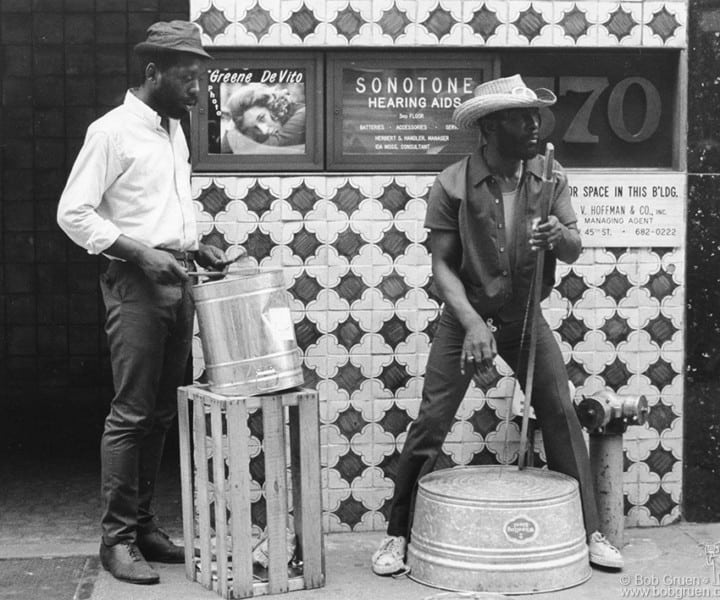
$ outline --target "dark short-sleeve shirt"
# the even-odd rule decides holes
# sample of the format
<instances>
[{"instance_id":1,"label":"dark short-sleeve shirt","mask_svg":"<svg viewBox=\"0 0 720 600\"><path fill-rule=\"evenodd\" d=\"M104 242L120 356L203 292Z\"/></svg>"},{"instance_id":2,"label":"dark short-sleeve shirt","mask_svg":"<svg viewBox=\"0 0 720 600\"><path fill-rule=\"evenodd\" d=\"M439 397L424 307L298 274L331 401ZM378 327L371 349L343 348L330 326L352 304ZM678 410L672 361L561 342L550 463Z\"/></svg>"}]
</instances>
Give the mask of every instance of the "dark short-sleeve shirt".
<instances>
[{"instance_id":1,"label":"dark short-sleeve shirt","mask_svg":"<svg viewBox=\"0 0 720 600\"><path fill-rule=\"evenodd\" d=\"M442 230L458 232L463 250L459 273L470 302L480 315L510 321L522 318L526 310L536 256L530 249L529 241L533 219L541 217L542 178L545 160L543 156L537 156L525 162L515 201L514 247L508 247L502 194L499 184L490 172L481 152L477 152L449 166L438 175L429 195L425 226L431 230ZM566 174L558 162L553 165L554 186L553 197L547 213L556 216L561 223L569 228L576 229L577 216L572 208ZM544 264L542 298L547 298L554 284L556 261L553 253L546 253Z\"/></svg>"}]
</instances>

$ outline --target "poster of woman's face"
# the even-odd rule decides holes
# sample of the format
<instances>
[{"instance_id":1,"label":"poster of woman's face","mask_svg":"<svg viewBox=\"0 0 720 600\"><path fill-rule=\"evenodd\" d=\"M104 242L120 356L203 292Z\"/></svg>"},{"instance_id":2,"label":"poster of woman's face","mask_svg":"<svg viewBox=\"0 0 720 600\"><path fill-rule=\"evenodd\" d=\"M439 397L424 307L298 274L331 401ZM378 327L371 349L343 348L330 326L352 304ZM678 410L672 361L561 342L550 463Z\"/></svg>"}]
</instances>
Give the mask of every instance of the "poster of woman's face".
<instances>
[{"instance_id":1,"label":"poster of woman's face","mask_svg":"<svg viewBox=\"0 0 720 600\"><path fill-rule=\"evenodd\" d=\"M213 69L209 71L208 88L208 142L209 152L215 154L305 154L306 135L305 76L304 69L282 68L258 68L254 69Z\"/></svg>"}]
</instances>

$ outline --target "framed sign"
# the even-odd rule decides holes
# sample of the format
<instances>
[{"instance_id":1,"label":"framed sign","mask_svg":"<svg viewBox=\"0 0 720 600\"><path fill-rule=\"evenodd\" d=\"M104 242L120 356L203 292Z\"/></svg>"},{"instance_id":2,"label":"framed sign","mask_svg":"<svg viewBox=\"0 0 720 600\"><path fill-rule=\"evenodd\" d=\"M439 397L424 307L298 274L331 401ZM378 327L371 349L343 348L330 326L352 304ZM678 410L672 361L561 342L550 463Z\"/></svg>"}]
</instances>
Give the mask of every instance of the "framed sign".
<instances>
[{"instance_id":1,"label":"framed sign","mask_svg":"<svg viewBox=\"0 0 720 600\"><path fill-rule=\"evenodd\" d=\"M213 56L201 78L199 101L193 112L193 167L195 171L230 171L235 172L320 170L324 165L322 53L316 52L294 53L264 49L257 51L212 49Z\"/></svg>"},{"instance_id":2,"label":"framed sign","mask_svg":"<svg viewBox=\"0 0 720 600\"><path fill-rule=\"evenodd\" d=\"M463 53L435 49L431 52L414 49L406 52L370 51L349 51L335 52L328 55L327 80L328 170L369 171L438 170L461 158L473 150L478 142L478 132L458 130L452 122L453 110L463 101L471 97L474 89L479 83L493 78L499 69L496 55Z\"/></svg>"},{"instance_id":3,"label":"framed sign","mask_svg":"<svg viewBox=\"0 0 720 600\"><path fill-rule=\"evenodd\" d=\"M686 175L680 172L640 172L577 170L568 171L570 193L584 247L680 247L684 246L686 193Z\"/></svg>"}]
</instances>

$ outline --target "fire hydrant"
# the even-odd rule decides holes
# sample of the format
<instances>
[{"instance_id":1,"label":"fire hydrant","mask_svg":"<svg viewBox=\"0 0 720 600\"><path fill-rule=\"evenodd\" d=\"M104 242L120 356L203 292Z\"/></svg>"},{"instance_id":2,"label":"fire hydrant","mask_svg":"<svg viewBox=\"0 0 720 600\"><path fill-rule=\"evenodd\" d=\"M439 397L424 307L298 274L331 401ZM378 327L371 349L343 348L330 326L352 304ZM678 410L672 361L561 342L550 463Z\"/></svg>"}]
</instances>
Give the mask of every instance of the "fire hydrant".
<instances>
[{"instance_id":1,"label":"fire hydrant","mask_svg":"<svg viewBox=\"0 0 720 600\"><path fill-rule=\"evenodd\" d=\"M580 423L589 432L589 457L597 498L601 531L616 548L622 548L624 527L623 482L623 435L629 425L644 425L649 409L645 396L618 395L611 391L602 391L584 398L575 406Z\"/></svg>"}]
</instances>

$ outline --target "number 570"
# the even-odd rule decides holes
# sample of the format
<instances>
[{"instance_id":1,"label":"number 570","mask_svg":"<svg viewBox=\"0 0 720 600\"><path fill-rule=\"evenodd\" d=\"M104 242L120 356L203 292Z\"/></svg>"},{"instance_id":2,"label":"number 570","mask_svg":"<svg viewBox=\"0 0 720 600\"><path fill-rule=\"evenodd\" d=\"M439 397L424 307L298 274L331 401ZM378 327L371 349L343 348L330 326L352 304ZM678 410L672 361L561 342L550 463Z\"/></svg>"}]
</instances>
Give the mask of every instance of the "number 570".
<instances>
[{"instance_id":1,"label":"number 570","mask_svg":"<svg viewBox=\"0 0 720 600\"><path fill-rule=\"evenodd\" d=\"M645 141L655 133L658 127L662 110L662 103L660 95L654 84L644 77L628 77L620 81L612 87L607 104L607 117L612 132L618 137L626 142L635 143ZM589 93L585 101L573 118L563 136L562 141L572 143L598 143L599 137L590 131L589 126L591 115L600 97L609 86L608 78L604 77L559 77L559 95L564 97L568 92ZM625 95L630 87L635 85L639 86L644 94L645 102L645 112L642 125L638 130L633 132L629 130L625 121L624 106ZM542 121L540 138L550 137L555 129L556 121L550 109L541 109ZM554 77L526 77L527 84L533 88L543 87L552 89L554 85Z\"/></svg>"}]
</instances>

